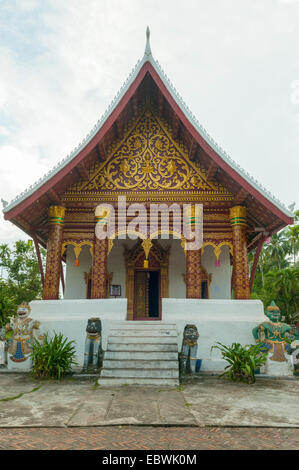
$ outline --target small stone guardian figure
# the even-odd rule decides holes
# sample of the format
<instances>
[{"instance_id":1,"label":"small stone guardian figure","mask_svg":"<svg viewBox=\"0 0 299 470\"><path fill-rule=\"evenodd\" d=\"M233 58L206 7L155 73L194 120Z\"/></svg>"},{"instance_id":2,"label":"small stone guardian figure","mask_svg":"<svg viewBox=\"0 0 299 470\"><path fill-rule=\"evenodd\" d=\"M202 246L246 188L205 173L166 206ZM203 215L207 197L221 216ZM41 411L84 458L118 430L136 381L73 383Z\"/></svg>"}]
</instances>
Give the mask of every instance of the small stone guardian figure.
<instances>
[{"instance_id":1,"label":"small stone guardian figure","mask_svg":"<svg viewBox=\"0 0 299 470\"><path fill-rule=\"evenodd\" d=\"M294 373L294 375L299 375L299 315L298 312L294 320L294 331L295 341L292 342L290 346L291 352L291 362Z\"/></svg>"},{"instance_id":2,"label":"small stone guardian figure","mask_svg":"<svg viewBox=\"0 0 299 470\"><path fill-rule=\"evenodd\" d=\"M89 370L95 371L101 367L102 363L102 357L103 353L102 346L102 329L101 322L100 318L89 318L86 329L85 351L84 354L84 363L83 367L82 372L86 372Z\"/></svg>"},{"instance_id":3,"label":"small stone guardian figure","mask_svg":"<svg viewBox=\"0 0 299 470\"><path fill-rule=\"evenodd\" d=\"M5 366L6 361L5 360L6 339L5 334L5 328L0 328L0 368L4 368Z\"/></svg>"},{"instance_id":4,"label":"small stone guardian figure","mask_svg":"<svg viewBox=\"0 0 299 470\"><path fill-rule=\"evenodd\" d=\"M292 342L290 346L291 354L290 359L291 367L294 373L294 375L299 375L299 340L296 340Z\"/></svg>"},{"instance_id":5,"label":"small stone guardian figure","mask_svg":"<svg viewBox=\"0 0 299 470\"><path fill-rule=\"evenodd\" d=\"M191 373L195 373L195 370L197 358L198 340L199 334L196 326L192 324L187 324L184 329L182 347L181 351L182 363L182 372L187 373L191 370Z\"/></svg>"},{"instance_id":6,"label":"small stone guardian figure","mask_svg":"<svg viewBox=\"0 0 299 470\"><path fill-rule=\"evenodd\" d=\"M32 367L32 362L29 356L32 351L32 344L34 337L39 341L43 341L43 337L39 333L40 322L34 320L29 317L31 309L29 305L25 302L22 302L18 307L16 316L10 319L10 323L6 325L6 331L12 331L12 340L8 348L8 368L13 369L19 369L28 370Z\"/></svg>"},{"instance_id":7,"label":"small stone guardian figure","mask_svg":"<svg viewBox=\"0 0 299 470\"><path fill-rule=\"evenodd\" d=\"M269 354L266 366L267 373L275 375L291 375L288 366L287 368L288 355L290 351L290 347L287 339L295 340L294 332L291 326L285 323L281 322L281 313L279 308L273 300L267 308L265 315L269 318L270 322L264 322L253 329L252 333L257 343L261 343Z\"/></svg>"}]
</instances>

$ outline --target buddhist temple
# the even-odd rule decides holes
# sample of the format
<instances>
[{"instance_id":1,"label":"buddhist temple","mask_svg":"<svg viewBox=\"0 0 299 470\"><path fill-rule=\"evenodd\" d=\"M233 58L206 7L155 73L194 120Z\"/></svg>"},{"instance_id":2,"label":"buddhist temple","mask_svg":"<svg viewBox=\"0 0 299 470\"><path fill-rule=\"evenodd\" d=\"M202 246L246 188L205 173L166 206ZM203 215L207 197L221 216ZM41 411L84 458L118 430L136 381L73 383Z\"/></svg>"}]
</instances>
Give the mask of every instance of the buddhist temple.
<instances>
[{"instance_id":1,"label":"buddhist temple","mask_svg":"<svg viewBox=\"0 0 299 470\"><path fill-rule=\"evenodd\" d=\"M183 322L194 321L194 315L200 314L201 305L213 305L213 312L222 312L232 300L240 301L239 305L251 304L250 293L260 251L266 239L293 221L292 214L222 150L192 114L152 55L148 29L145 52L105 113L86 137L70 154L36 183L4 208L5 219L13 223L34 240L39 260L44 292L43 301L57 317L65 311L59 304L83 305L86 317L109 313L111 306L118 304L123 321L165 321L164 313L169 311L167 300L173 305L180 305L178 314ZM175 228L175 216L171 212L169 237L163 236L161 217L155 234L148 232L135 239L128 237L120 214L130 206L134 210L135 204L143 204L148 212L151 204L175 205L183 210L183 204L201 204L203 208L203 244L198 250L184 250L184 239ZM110 204L115 210L115 233L108 239L98 239L94 232L99 219L96 215L97 206L103 203ZM46 266L43 270L39 252L40 245L47 249ZM248 253L256 248L256 254L251 274L248 267ZM134 216L132 210L127 215L127 224ZM64 300L59 300L61 282ZM126 203L120 210L119 198ZM106 305L96 311L94 305Z\"/></svg>"}]
</instances>

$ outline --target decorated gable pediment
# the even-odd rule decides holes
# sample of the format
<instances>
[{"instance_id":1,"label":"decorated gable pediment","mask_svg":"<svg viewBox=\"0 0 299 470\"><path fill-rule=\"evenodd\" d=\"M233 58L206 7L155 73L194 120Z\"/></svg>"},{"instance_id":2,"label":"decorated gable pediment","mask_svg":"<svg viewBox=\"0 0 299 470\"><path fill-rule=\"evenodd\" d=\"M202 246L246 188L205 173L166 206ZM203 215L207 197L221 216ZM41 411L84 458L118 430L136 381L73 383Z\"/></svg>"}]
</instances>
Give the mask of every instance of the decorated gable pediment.
<instances>
[{"instance_id":1,"label":"decorated gable pediment","mask_svg":"<svg viewBox=\"0 0 299 470\"><path fill-rule=\"evenodd\" d=\"M111 149L107 160L93 169L88 180L75 185L65 193L63 200L111 200L120 195L126 195L128 199L145 200L183 200L184 196L190 200L230 200L233 196L226 189L216 182L207 181L204 169L189 160L186 148L175 141L171 135L171 130L168 125L157 118L152 111L146 110L130 128L123 140Z\"/></svg>"}]
</instances>

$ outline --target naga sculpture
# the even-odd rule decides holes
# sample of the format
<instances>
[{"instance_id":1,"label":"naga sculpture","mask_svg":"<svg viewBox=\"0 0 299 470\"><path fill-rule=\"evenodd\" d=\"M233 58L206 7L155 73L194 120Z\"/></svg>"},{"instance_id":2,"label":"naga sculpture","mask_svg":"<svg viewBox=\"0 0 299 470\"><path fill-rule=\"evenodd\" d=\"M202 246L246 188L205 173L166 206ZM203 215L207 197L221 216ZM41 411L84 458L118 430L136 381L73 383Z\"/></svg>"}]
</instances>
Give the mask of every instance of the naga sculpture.
<instances>
[{"instance_id":1,"label":"naga sculpture","mask_svg":"<svg viewBox=\"0 0 299 470\"><path fill-rule=\"evenodd\" d=\"M25 302L22 302L18 307L16 316L10 319L10 323L6 325L6 331L12 331L12 340L8 348L9 360L18 363L26 362L32 350L32 342L35 337L38 341L43 341L43 337L39 333L39 328L40 322L34 320L29 317L31 309L29 305Z\"/></svg>"},{"instance_id":2,"label":"naga sculpture","mask_svg":"<svg viewBox=\"0 0 299 470\"><path fill-rule=\"evenodd\" d=\"M198 331L196 326L192 324L187 324L184 329L182 347L181 351L182 363L182 372L188 373L190 369L192 373L195 373L195 370L197 358L198 338L199 336Z\"/></svg>"},{"instance_id":3,"label":"naga sculpture","mask_svg":"<svg viewBox=\"0 0 299 470\"><path fill-rule=\"evenodd\" d=\"M90 318L87 323L86 332L87 333L85 342L84 363L83 367L82 372L86 372L90 370L94 371L100 368L102 364L102 357L103 353L102 346L102 329L101 322L100 318Z\"/></svg>"},{"instance_id":4,"label":"naga sculpture","mask_svg":"<svg viewBox=\"0 0 299 470\"><path fill-rule=\"evenodd\" d=\"M262 343L266 351L273 354L268 356L271 361L280 362L287 362L286 354L290 354L290 346L288 340L295 340L294 330L291 326L285 323L281 322L281 313L279 308L273 300L265 313L270 321L268 322L264 322L253 329L252 333L257 343Z\"/></svg>"}]
</instances>

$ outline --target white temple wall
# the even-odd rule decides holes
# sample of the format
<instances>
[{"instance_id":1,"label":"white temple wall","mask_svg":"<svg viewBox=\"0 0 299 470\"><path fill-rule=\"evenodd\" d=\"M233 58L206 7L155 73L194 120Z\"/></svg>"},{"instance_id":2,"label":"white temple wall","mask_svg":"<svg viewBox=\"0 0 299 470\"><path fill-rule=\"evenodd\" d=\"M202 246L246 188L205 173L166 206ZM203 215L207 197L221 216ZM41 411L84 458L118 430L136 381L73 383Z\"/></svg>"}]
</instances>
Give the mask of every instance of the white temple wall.
<instances>
[{"instance_id":1,"label":"white temple wall","mask_svg":"<svg viewBox=\"0 0 299 470\"><path fill-rule=\"evenodd\" d=\"M212 246L206 246L203 253L202 258L202 265L206 270L208 274L212 274L212 280L209 287L210 293L210 299L231 299L231 283L232 267L230 264L230 255L228 246L222 246L220 255L219 259L220 265L216 267L216 259L213 248Z\"/></svg>"},{"instance_id":2,"label":"white temple wall","mask_svg":"<svg viewBox=\"0 0 299 470\"><path fill-rule=\"evenodd\" d=\"M125 250L125 245L129 250L136 242L136 240L126 239L122 240L116 239L109 255L107 264L108 274L113 273L112 284L117 285L121 285L121 298L126 298L126 273L124 252Z\"/></svg>"},{"instance_id":3,"label":"white temple wall","mask_svg":"<svg viewBox=\"0 0 299 470\"><path fill-rule=\"evenodd\" d=\"M185 256L184 251L181 245L181 240L176 239L172 239L168 240L159 239L159 243L164 249L170 245L171 247L170 251L169 264L169 298L186 298L186 286L184 280L184 276L186 272L186 260Z\"/></svg>"},{"instance_id":4,"label":"white temple wall","mask_svg":"<svg viewBox=\"0 0 299 470\"><path fill-rule=\"evenodd\" d=\"M230 260L229 249L226 245L222 247L219 259L221 264L216 267L216 259L212 246L206 246L202 258L202 265L206 270L208 274L212 274L212 280L210 286L210 299L231 299L231 282L232 266L230 266ZM75 256L73 246L69 245L67 249L66 277L64 299L86 299L86 287L84 273L89 273L92 265L92 259L89 246L83 246L79 258L79 266L75 266ZM169 298L175 298L182 299L186 298L186 288L184 280L184 276L186 272L186 260L184 252L181 246L181 240L174 239L164 240L159 238L159 242L164 249L171 244L169 263ZM126 277L124 253L125 245L130 249L137 241L129 239L121 240L116 239L108 258L108 274L113 273L112 280L112 284L121 285L121 298L126 298Z\"/></svg>"},{"instance_id":5,"label":"white temple wall","mask_svg":"<svg viewBox=\"0 0 299 470\"><path fill-rule=\"evenodd\" d=\"M186 289L183 277L186 271L186 262L184 252L181 246L181 240L165 240L159 239L159 243L164 249L171 244L169 263L169 297L178 298L186 298ZM112 284L121 285L121 299L126 297L125 285L126 281L126 276L124 254L124 248L125 244L128 248L132 248L136 242L135 240L125 239L127 240L115 240L114 245L108 257L108 273L113 273Z\"/></svg>"},{"instance_id":6,"label":"white temple wall","mask_svg":"<svg viewBox=\"0 0 299 470\"><path fill-rule=\"evenodd\" d=\"M75 266L75 257L74 250L73 246L69 245L67 246L66 269L65 288L64 299L86 299L86 291L87 287L85 282L84 273L89 273L92 265L92 259L89 246L83 246L79 258L79 266Z\"/></svg>"}]
</instances>

